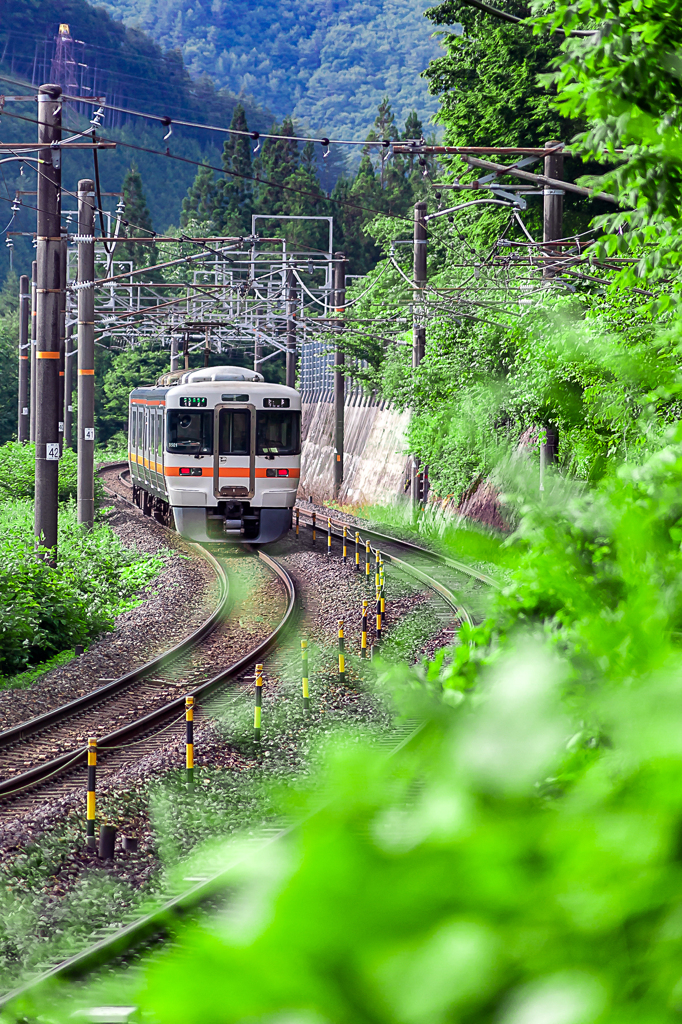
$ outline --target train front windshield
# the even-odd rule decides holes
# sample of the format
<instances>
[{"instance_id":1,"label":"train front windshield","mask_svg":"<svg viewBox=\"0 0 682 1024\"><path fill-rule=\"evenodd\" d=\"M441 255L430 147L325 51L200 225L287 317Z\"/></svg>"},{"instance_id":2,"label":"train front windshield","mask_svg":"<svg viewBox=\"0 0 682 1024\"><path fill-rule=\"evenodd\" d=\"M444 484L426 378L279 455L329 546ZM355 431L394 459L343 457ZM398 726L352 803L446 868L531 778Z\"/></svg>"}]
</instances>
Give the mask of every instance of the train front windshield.
<instances>
[{"instance_id":1,"label":"train front windshield","mask_svg":"<svg viewBox=\"0 0 682 1024\"><path fill-rule=\"evenodd\" d=\"M258 455L296 455L300 453L300 425L301 413L296 411L276 411L261 411L257 412L256 431L256 449Z\"/></svg>"},{"instance_id":2,"label":"train front windshield","mask_svg":"<svg viewBox=\"0 0 682 1024\"><path fill-rule=\"evenodd\" d=\"M168 452L178 454L213 454L213 413L209 411L170 410L167 415L167 442L166 447Z\"/></svg>"}]
</instances>

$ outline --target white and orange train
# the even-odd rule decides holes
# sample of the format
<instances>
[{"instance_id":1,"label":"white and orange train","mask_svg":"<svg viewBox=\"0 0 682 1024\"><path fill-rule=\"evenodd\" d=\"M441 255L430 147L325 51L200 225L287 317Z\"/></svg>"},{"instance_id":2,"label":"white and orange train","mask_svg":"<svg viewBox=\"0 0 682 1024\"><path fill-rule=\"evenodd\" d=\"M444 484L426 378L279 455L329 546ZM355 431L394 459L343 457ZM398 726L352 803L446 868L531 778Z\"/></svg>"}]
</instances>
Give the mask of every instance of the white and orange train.
<instances>
[{"instance_id":1,"label":"white and orange train","mask_svg":"<svg viewBox=\"0 0 682 1024\"><path fill-rule=\"evenodd\" d=\"M134 502L148 514L174 527L184 538L200 542L240 541L262 544L276 540L290 528L300 474L301 430L301 394L288 387L265 383L259 372L235 367L212 367L202 370L169 373L159 378L155 386L137 387L130 395L129 426L129 458Z\"/></svg>"}]
</instances>

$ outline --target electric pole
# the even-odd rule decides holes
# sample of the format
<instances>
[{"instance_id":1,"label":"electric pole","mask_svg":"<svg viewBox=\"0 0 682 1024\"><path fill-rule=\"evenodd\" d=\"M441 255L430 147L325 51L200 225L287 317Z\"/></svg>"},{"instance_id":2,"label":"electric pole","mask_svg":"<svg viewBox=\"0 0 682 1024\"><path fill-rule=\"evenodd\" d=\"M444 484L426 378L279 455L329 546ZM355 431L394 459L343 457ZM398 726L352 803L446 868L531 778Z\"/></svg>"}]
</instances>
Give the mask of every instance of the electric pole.
<instances>
[{"instance_id":1,"label":"electric pole","mask_svg":"<svg viewBox=\"0 0 682 1024\"><path fill-rule=\"evenodd\" d=\"M30 428L28 398L28 384L30 353L31 346L29 336L29 303L30 299L29 278L23 274L20 278L19 340L19 361L18 400L18 429L17 434L18 442L22 444L27 443Z\"/></svg>"},{"instance_id":2,"label":"electric pole","mask_svg":"<svg viewBox=\"0 0 682 1024\"><path fill-rule=\"evenodd\" d=\"M59 364L59 420L58 425L60 445L60 452L63 452L65 425L65 386L66 352L65 344L66 330L66 295L67 273L67 240L65 231L62 227L62 234L60 246L60 279L59 312L60 355Z\"/></svg>"},{"instance_id":3,"label":"electric pole","mask_svg":"<svg viewBox=\"0 0 682 1024\"><path fill-rule=\"evenodd\" d=\"M554 271L552 266L551 257L560 255L560 247L547 244L562 238L563 190L545 186L543 192L543 249L545 264L543 270L543 278L554 278ZM563 179L563 172L564 156L562 151L556 151L544 157L544 176L559 180ZM552 140L546 144L547 148L561 146L560 141Z\"/></svg>"},{"instance_id":4,"label":"electric pole","mask_svg":"<svg viewBox=\"0 0 682 1024\"><path fill-rule=\"evenodd\" d=\"M73 413L73 324L69 323L66 327L65 341L64 378L64 444L73 447L73 433L72 429ZM67 316L71 311L67 309Z\"/></svg>"},{"instance_id":5,"label":"electric pole","mask_svg":"<svg viewBox=\"0 0 682 1024\"><path fill-rule=\"evenodd\" d=\"M94 521L94 451L95 441L94 418L94 290L95 268L94 220L95 195L93 180L83 179L78 182L78 416L77 451L77 516L79 524L92 528Z\"/></svg>"},{"instance_id":6,"label":"electric pole","mask_svg":"<svg viewBox=\"0 0 682 1024\"><path fill-rule=\"evenodd\" d=\"M334 498L338 498L344 474L344 426L345 404L345 377L340 368L345 364L345 356L337 339L335 351L334 394L334 421L335 425L334 446ZM334 258L334 295L335 311L342 314L345 309L345 289L346 261L343 253L337 252ZM336 321L335 326L339 336L342 332L344 327L344 321Z\"/></svg>"},{"instance_id":7,"label":"electric pole","mask_svg":"<svg viewBox=\"0 0 682 1024\"><path fill-rule=\"evenodd\" d=\"M61 86L50 84L40 86L38 97L38 135L40 166L37 185L37 317L35 436L35 533L39 556L56 566L58 523L58 474L60 453L59 434L59 375L60 341L59 321L61 221L61 150L50 146L61 141Z\"/></svg>"},{"instance_id":8,"label":"electric pole","mask_svg":"<svg viewBox=\"0 0 682 1024\"><path fill-rule=\"evenodd\" d=\"M37 374L36 367L37 321L37 261L32 261L31 303L31 320L30 327L31 335L30 358L30 430L29 439L31 443L35 443L36 407Z\"/></svg>"},{"instance_id":9,"label":"electric pole","mask_svg":"<svg viewBox=\"0 0 682 1024\"><path fill-rule=\"evenodd\" d=\"M421 323L423 315L424 289L427 277L427 232L426 223L427 203L421 200L414 206L414 234L413 277L414 281L413 296L413 335L412 366L414 371L420 364L425 354L425 325ZM417 505L421 499L421 482L417 458L413 457L411 471L411 496L413 504Z\"/></svg>"},{"instance_id":10,"label":"electric pole","mask_svg":"<svg viewBox=\"0 0 682 1024\"><path fill-rule=\"evenodd\" d=\"M173 372L178 370L178 339L177 335L173 334L171 335L170 350L170 370Z\"/></svg>"},{"instance_id":11,"label":"electric pole","mask_svg":"<svg viewBox=\"0 0 682 1024\"><path fill-rule=\"evenodd\" d=\"M296 366L296 324L295 320L296 308L296 295L295 278L293 270L289 269L286 274L286 316L287 330L286 361L286 386L295 388Z\"/></svg>"}]
</instances>

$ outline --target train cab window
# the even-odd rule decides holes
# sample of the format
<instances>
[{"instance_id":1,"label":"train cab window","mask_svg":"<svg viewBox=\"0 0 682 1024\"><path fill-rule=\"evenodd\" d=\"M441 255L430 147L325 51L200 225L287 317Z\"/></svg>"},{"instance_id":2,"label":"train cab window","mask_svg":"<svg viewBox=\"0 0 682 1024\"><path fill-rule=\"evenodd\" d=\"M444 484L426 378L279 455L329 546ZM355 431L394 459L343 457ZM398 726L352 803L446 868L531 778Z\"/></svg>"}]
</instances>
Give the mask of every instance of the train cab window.
<instances>
[{"instance_id":1,"label":"train cab window","mask_svg":"<svg viewBox=\"0 0 682 1024\"><path fill-rule=\"evenodd\" d=\"M221 409L219 413L219 455L250 455L250 448L251 415L249 410L229 409Z\"/></svg>"},{"instance_id":2,"label":"train cab window","mask_svg":"<svg viewBox=\"0 0 682 1024\"><path fill-rule=\"evenodd\" d=\"M257 413L256 433L257 455L296 455L300 453L300 427L301 413L296 411L281 411L261 411Z\"/></svg>"},{"instance_id":3,"label":"train cab window","mask_svg":"<svg viewBox=\"0 0 682 1024\"><path fill-rule=\"evenodd\" d=\"M183 410L170 410L167 415L167 439L166 448L168 452L176 454L213 454L213 411Z\"/></svg>"}]
</instances>

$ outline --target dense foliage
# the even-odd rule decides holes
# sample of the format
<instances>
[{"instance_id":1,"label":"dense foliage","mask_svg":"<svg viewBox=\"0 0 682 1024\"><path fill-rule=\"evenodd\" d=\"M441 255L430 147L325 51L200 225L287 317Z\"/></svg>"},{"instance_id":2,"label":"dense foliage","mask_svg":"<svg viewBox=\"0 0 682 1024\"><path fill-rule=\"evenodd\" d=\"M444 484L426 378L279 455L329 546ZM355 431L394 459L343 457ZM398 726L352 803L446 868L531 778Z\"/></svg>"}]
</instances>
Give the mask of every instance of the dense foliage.
<instances>
[{"instance_id":1,"label":"dense foliage","mask_svg":"<svg viewBox=\"0 0 682 1024\"><path fill-rule=\"evenodd\" d=\"M523 475L508 479L510 497L524 504L518 532L499 554L507 581L484 628L462 632L462 645L419 670L380 666L378 681L403 715L423 719L421 734L391 758L356 734L337 737L321 750L314 795L283 786L272 809L304 820L288 841L255 857L251 846L207 847L204 863L237 862L231 877L233 898L228 910L184 928L166 952L151 959L141 981L118 977L58 1004L54 993L43 993L41 1008L48 1020L64 1020L79 1007L119 997L166 1022L273 1020L360 1021L405 1024L436 1021L597 1024L643 1021L670 1024L679 1017L679 832L682 819L682 702L680 696L680 571L682 435L677 428L657 455L586 492L558 481L541 506L525 501ZM464 530L449 530L445 549L459 555L477 546ZM201 870L201 858L193 857L192 874Z\"/></svg>"},{"instance_id":2,"label":"dense foliage","mask_svg":"<svg viewBox=\"0 0 682 1024\"><path fill-rule=\"evenodd\" d=\"M11 442L0 446L0 677L13 675L79 643L86 643L104 630L112 628L114 617L136 603L135 595L157 575L163 564L163 559L126 549L106 523L98 521L90 533L77 526L75 504L76 482L76 454L67 449L60 460L58 566L53 568L35 557L33 510L34 472L34 447ZM96 494L101 497L101 484L96 481Z\"/></svg>"},{"instance_id":3,"label":"dense foliage","mask_svg":"<svg viewBox=\"0 0 682 1024\"><path fill-rule=\"evenodd\" d=\"M194 74L208 75L219 85L251 97L279 119L290 114L321 136L343 139L361 138L381 97L391 95L401 120L415 107L426 122L437 107L418 74L439 50L422 15L426 4L421 0L383 1L367 5L354 0L281 0L276 4L238 0L170 0L160 5L141 0L106 0L105 7L114 15L147 32L166 49L180 49L188 66Z\"/></svg>"}]
</instances>

